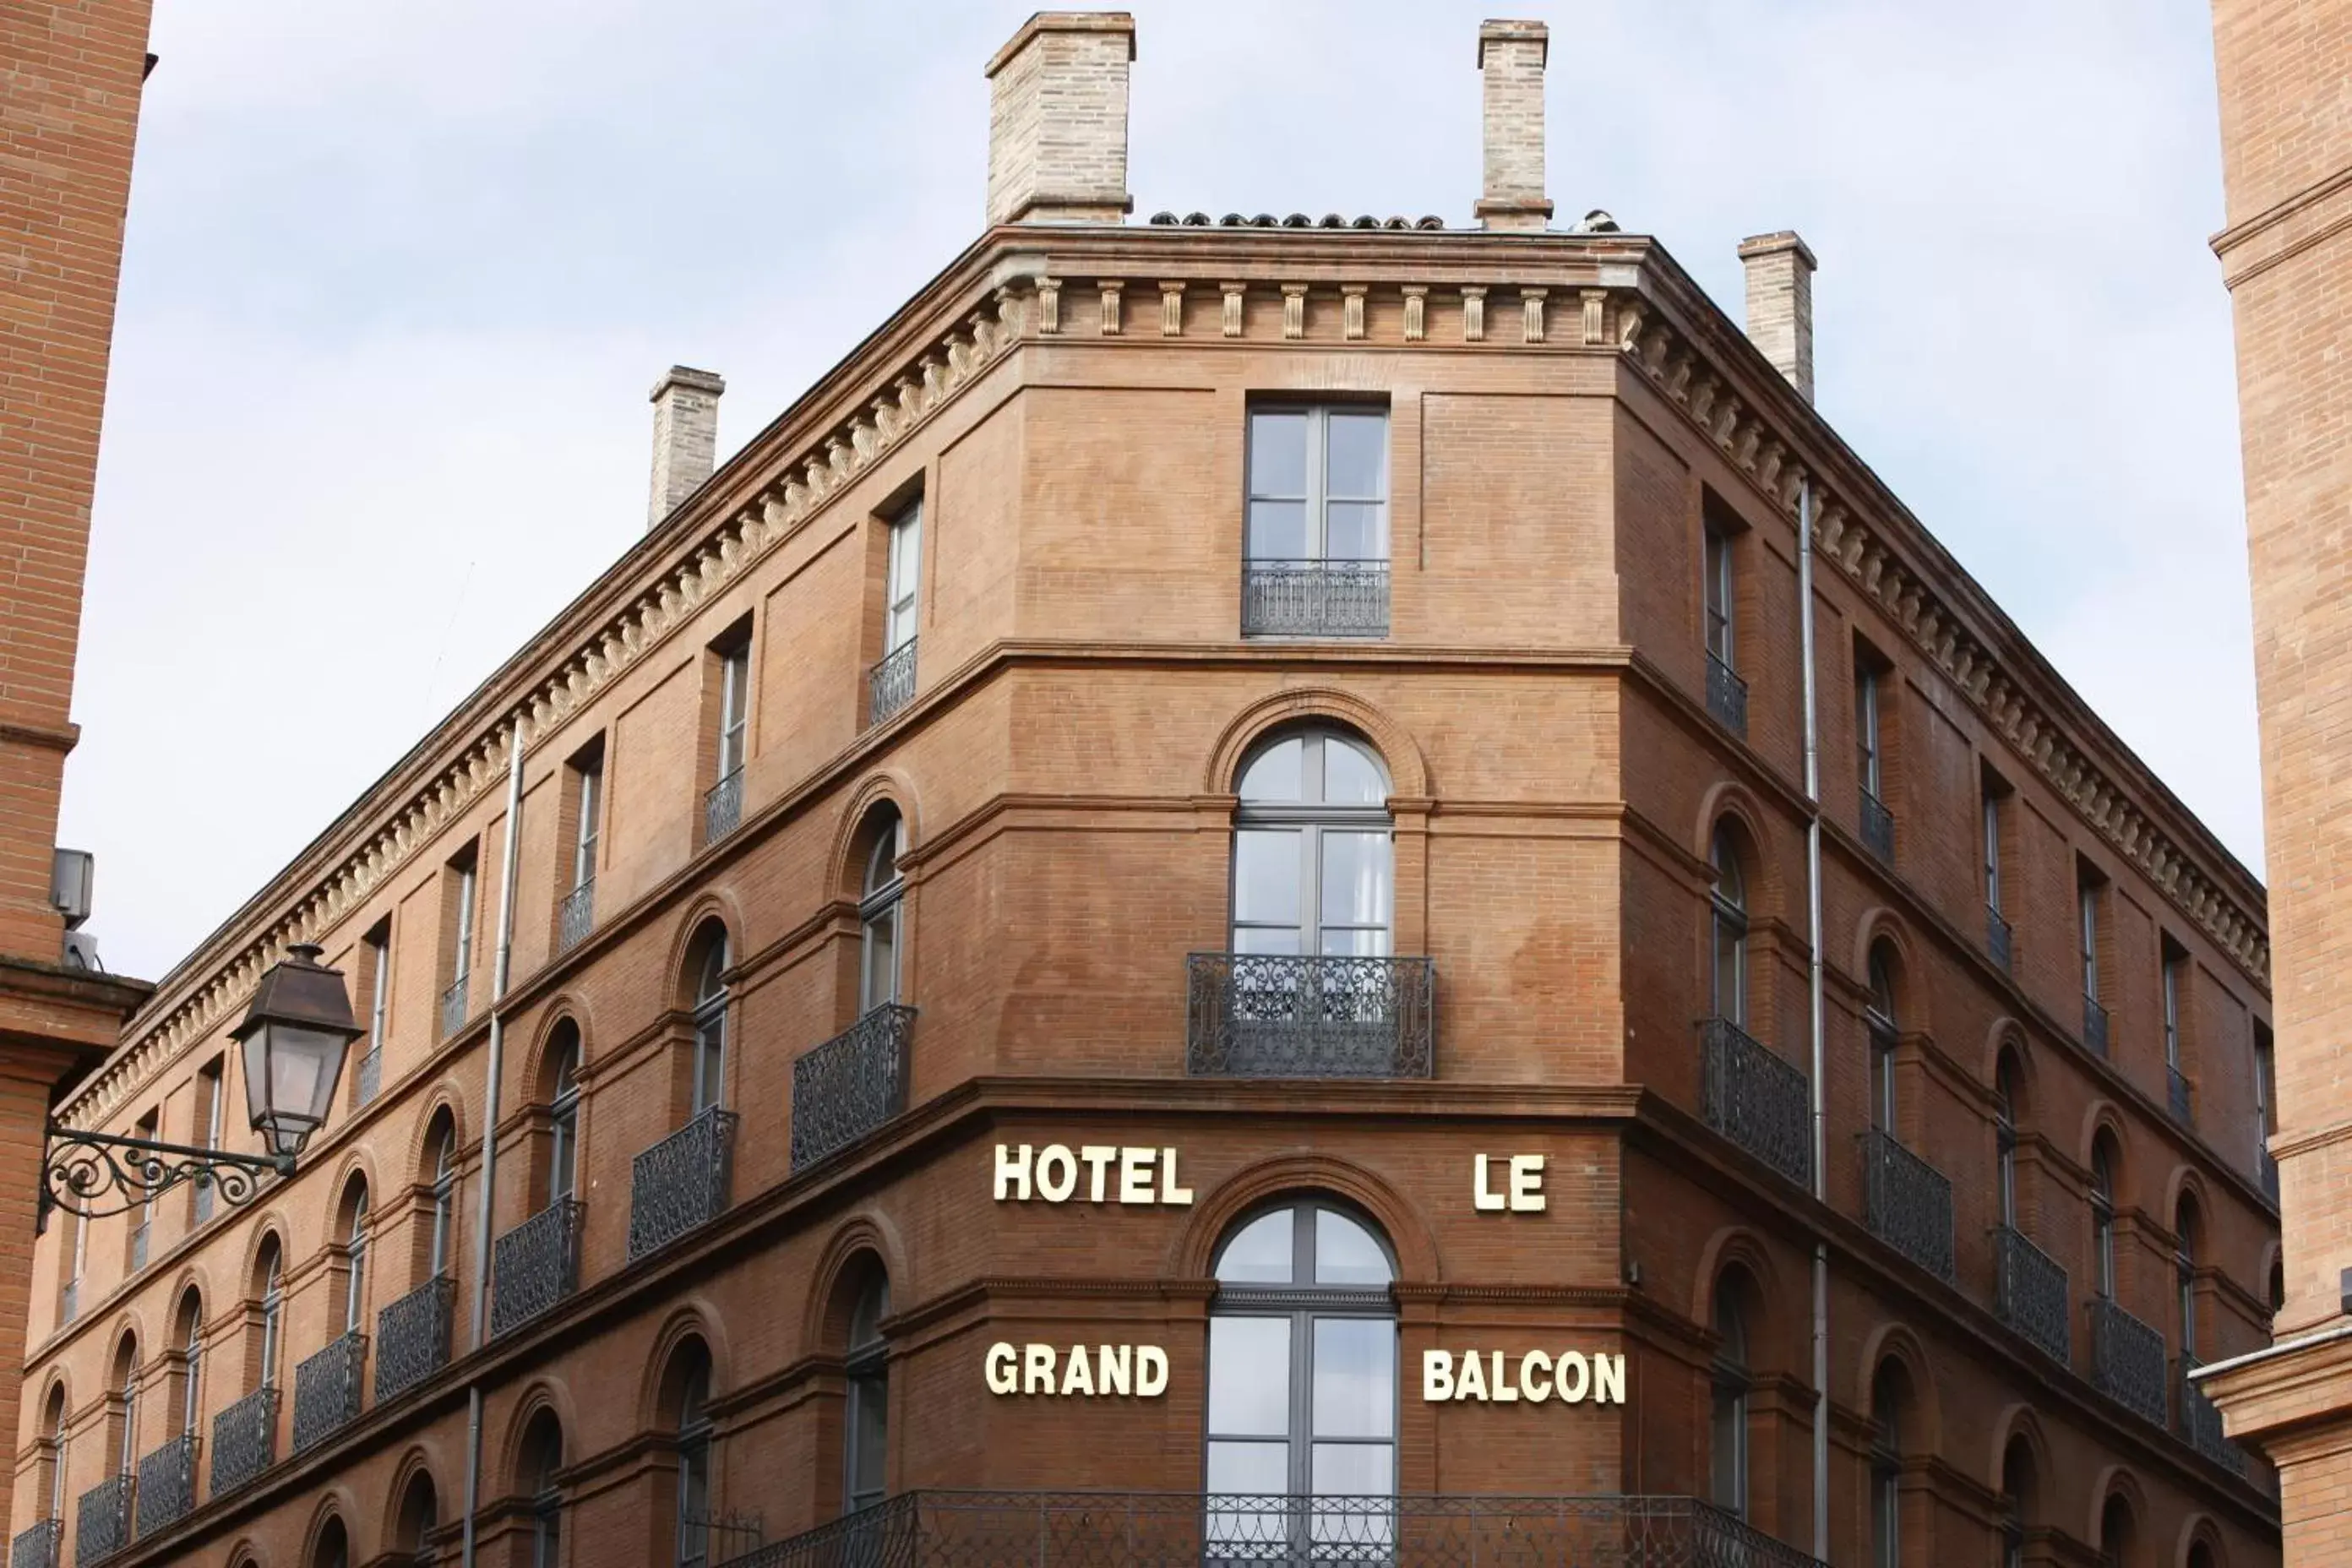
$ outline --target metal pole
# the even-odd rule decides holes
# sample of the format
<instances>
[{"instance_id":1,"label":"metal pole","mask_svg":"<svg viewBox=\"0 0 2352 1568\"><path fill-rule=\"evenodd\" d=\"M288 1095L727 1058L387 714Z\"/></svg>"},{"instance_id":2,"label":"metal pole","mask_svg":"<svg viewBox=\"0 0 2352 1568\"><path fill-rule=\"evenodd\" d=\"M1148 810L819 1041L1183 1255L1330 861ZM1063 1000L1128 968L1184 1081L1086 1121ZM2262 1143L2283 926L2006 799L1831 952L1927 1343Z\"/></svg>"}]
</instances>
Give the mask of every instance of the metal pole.
<instances>
[{"instance_id":1,"label":"metal pole","mask_svg":"<svg viewBox=\"0 0 2352 1568\"><path fill-rule=\"evenodd\" d=\"M490 1251L505 1023L499 1010L509 984L522 800L525 715L518 711L512 721L497 941L494 954L482 1129L482 1148L472 1288L471 1350L478 1352L487 1341ZM482 1448L483 1395L479 1383L469 1384L462 1556L465 1568L473 1568L476 1559L476 1527Z\"/></svg>"},{"instance_id":2,"label":"metal pole","mask_svg":"<svg viewBox=\"0 0 2352 1568\"><path fill-rule=\"evenodd\" d=\"M1818 700L1813 590L1813 506L1810 479L1801 482L1798 550L1802 674L1805 792L1810 809L1807 837L1807 872L1809 931L1810 1072L1812 1131L1812 1186L1815 1198L1826 1203L1826 1146L1824 973ZM1813 1433L1813 1556L1828 1562L1829 1364L1827 1247L1824 1241L1816 1241L1812 1263L1812 1355L1815 1400Z\"/></svg>"}]
</instances>

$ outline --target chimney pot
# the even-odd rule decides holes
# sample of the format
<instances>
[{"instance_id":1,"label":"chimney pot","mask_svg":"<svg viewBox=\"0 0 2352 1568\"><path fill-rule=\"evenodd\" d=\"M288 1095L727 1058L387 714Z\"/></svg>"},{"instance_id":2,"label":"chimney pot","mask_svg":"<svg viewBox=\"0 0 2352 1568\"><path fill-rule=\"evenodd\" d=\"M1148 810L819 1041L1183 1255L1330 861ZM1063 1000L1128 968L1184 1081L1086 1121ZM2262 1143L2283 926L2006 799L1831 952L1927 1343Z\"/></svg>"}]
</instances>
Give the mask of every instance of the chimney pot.
<instances>
[{"instance_id":1,"label":"chimney pot","mask_svg":"<svg viewBox=\"0 0 2352 1568\"><path fill-rule=\"evenodd\" d=\"M1748 237L1737 249L1745 268L1747 332L1751 341L1809 404L1814 400L1813 335L1811 283L1818 263L1807 245L1794 230L1786 230Z\"/></svg>"},{"instance_id":2,"label":"chimney pot","mask_svg":"<svg viewBox=\"0 0 2352 1568\"><path fill-rule=\"evenodd\" d=\"M1541 231L1547 226L1554 207L1545 192L1544 79L1548 55L1548 26L1539 21L1490 19L1480 25L1477 59L1482 73L1484 173L1482 195L1474 210L1483 227L1492 230Z\"/></svg>"},{"instance_id":3,"label":"chimney pot","mask_svg":"<svg viewBox=\"0 0 2352 1568\"><path fill-rule=\"evenodd\" d=\"M1133 16L1124 12L1042 12L1031 16L989 62L985 73L992 84L987 216L991 223L1119 223L1134 205L1127 188L1129 68L1136 54Z\"/></svg>"},{"instance_id":4,"label":"chimney pot","mask_svg":"<svg viewBox=\"0 0 2352 1568\"><path fill-rule=\"evenodd\" d=\"M726 384L718 374L685 366L673 366L654 386L649 397L655 408L653 456L647 521L648 529L657 526L709 478L715 468L718 402Z\"/></svg>"}]
</instances>

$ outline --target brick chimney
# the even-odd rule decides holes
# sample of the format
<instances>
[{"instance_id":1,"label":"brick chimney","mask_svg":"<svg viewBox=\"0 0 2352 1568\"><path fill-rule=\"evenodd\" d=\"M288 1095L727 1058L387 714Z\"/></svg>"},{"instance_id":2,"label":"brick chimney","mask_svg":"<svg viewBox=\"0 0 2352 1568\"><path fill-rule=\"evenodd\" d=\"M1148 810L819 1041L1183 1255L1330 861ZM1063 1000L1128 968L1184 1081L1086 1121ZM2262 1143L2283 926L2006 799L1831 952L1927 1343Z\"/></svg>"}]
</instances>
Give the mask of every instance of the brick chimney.
<instances>
[{"instance_id":1,"label":"brick chimney","mask_svg":"<svg viewBox=\"0 0 2352 1568\"><path fill-rule=\"evenodd\" d=\"M1123 12L1037 13L1024 24L985 68L992 85L988 215L989 223L1119 223L1134 205L1127 188L1129 77L1135 52L1134 18Z\"/></svg>"},{"instance_id":2,"label":"brick chimney","mask_svg":"<svg viewBox=\"0 0 2352 1568\"><path fill-rule=\"evenodd\" d=\"M658 525L713 473L715 463L718 403L725 384L718 374L684 366L673 366L654 386L649 397L655 407L653 454L647 521L648 530Z\"/></svg>"},{"instance_id":3,"label":"brick chimney","mask_svg":"<svg viewBox=\"0 0 2352 1568\"><path fill-rule=\"evenodd\" d=\"M1484 171L1482 194L1474 209L1483 227L1492 230L1543 230L1554 209L1545 192L1544 77L1548 55L1548 26L1538 20L1488 20L1480 25L1477 59L1482 75Z\"/></svg>"},{"instance_id":4,"label":"brick chimney","mask_svg":"<svg viewBox=\"0 0 2352 1568\"><path fill-rule=\"evenodd\" d=\"M1814 399L1813 340L1811 284L1817 260L1795 231L1781 231L1748 237L1738 246L1746 274L1747 335L1809 404Z\"/></svg>"}]
</instances>

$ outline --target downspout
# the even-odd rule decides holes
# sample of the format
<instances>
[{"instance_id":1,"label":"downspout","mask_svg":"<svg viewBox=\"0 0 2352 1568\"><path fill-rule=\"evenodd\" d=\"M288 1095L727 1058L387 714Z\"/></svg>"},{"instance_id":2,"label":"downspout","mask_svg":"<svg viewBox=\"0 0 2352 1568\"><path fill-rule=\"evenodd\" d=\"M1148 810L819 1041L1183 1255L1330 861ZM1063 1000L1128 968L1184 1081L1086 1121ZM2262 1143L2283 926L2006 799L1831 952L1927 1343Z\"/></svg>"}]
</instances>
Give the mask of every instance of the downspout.
<instances>
[{"instance_id":1,"label":"downspout","mask_svg":"<svg viewBox=\"0 0 2352 1568\"><path fill-rule=\"evenodd\" d=\"M520 712L513 718L498 927L492 974L478 1221L474 1241L470 1349L478 1352L487 1342L488 1277L505 1022L498 1008L509 986L521 812L525 715ZM484 1405L482 1387L477 1381L468 1385L462 1559L465 1568L472 1568L476 1561L476 1521L479 1488Z\"/></svg>"},{"instance_id":2,"label":"downspout","mask_svg":"<svg viewBox=\"0 0 2352 1568\"><path fill-rule=\"evenodd\" d=\"M1811 1180L1814 1198L1826 1204L1825 1015L1818 705L1812 573L1813 504L1809 479L1800 486L1798 565L1802 672L1804 781L1810 812L1807 834L1810 1035L1810 1091L1811 1116ZM1825 1239L1816 1239L1811 1271L1812 1363L1815 1401L1812 1442L1812 1554L1820 1563L1829 1561L1829 1392L1828 1261Z\"/></svg>"}]
</instances>

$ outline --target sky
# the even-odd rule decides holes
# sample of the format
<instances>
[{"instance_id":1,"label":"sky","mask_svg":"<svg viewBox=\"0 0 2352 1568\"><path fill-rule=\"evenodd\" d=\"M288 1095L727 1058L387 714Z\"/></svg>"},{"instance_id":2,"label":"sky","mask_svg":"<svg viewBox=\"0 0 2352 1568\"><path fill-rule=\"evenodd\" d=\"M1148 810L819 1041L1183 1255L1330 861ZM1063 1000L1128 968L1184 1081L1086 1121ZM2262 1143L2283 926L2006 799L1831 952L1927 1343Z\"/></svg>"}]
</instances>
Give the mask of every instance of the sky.
<instances>
[{"instance_id":1,"label":"sky","mask_svg":"<svg viewBox=\"0 0 2352 1568\"><path fill-rule=\"evenodd\" d=\"M1019 3L824 5L758 0L412 0L396 6L320 5L314 0L159 0L132 193L96 508L60 842L97 852L95 932L110 970L160 977L641 534L655 376L676 362L722 372L721 458L757 431L978 234L983 225L988 58L1034 7ZM2229 302L2206 239L2223 221L2209 0L1580 0L1510 11L1550 22L1549 186L1563 224L1597 206L1662 243L1737 318L1741 236L1793 226L1822 260L1815 288L1818 406L2132 748L2259 874L2262 830ZM1466 225L1479 180L1475 26L1495 8L1441 0L1137 0L1130 139L1136 222L1158 209L1437 215Z\"/></svg>"}]
</instances>

